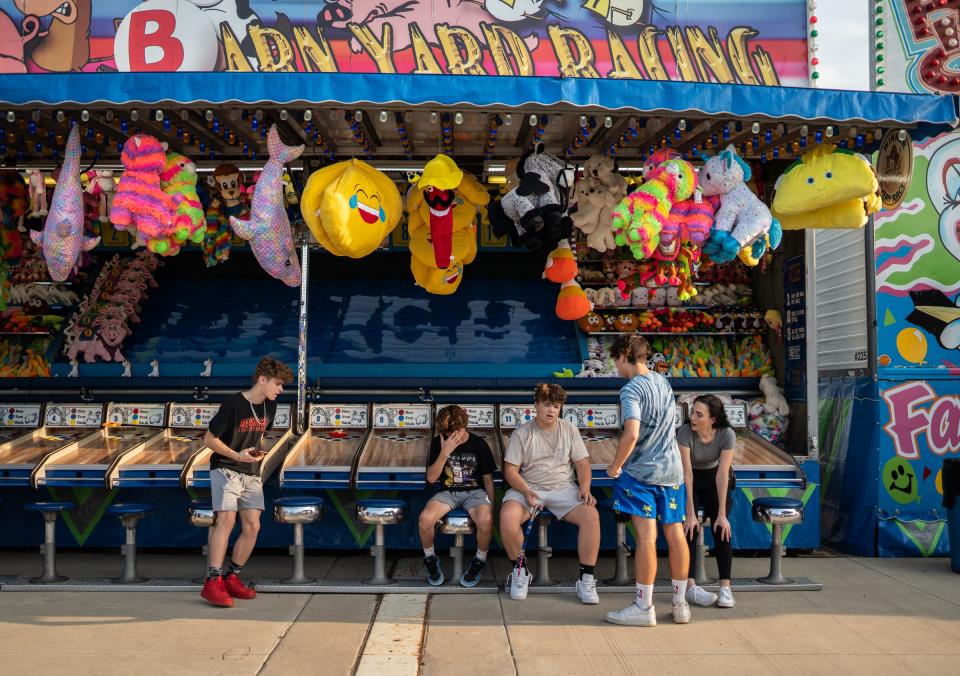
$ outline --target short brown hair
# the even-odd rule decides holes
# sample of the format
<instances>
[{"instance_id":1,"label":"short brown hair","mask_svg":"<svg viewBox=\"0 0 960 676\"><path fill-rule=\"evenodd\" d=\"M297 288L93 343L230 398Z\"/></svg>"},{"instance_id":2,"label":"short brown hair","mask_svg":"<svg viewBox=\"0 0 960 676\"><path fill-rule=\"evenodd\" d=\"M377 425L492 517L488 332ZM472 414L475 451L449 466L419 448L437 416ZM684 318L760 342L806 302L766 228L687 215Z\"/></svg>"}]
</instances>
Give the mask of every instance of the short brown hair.
<instances>
[{"instance_id":1,"label":"short brown hair","mask_svg":"<svg viewBox=\"0 0 960 676\"><path fill-rule=\"evenodd\" d=\"M631 335L619 335L613 342L610 348L610 354L613 359L617 359L622 356L631 364L644 363L649 359L651 352L651 348L648 342L643 336L633 334Z\"/></svg>"},{"instance_id":2,"label":"short brown hair","mask_svg":"<svg viewBox=\"0 0 960 676\"><path fill-rule=\"evenodd\" d=\"M436 429L439 434L446 436L461 428L466 429L468 425L468 415L465 409L456 405L449 405L439 410L436 416L435 423Z\"/></svg>"},{"instance_id":3,"label":"short brown hair","mask_svg":"<svg viewBox=\"0 0 960 676\"><path fill-rule=\"evenodd\" d=\"M535 403L544 403L562 406L566 399L566 392L560 385L554 384L541 383L536 386L535 393Z\"/></svg>"},{"instance_id":4,"label":"short brown hair","mask_svg":"<svg viewBox=\"0 0 960 676\"><path fill-rule=\"evenodd\" d=\"M293 374L290 368L285 364L268 356L263 358L258 362L253 375L254 382L257 382L261 376L271 379L277 379L286 384L292 382L293 378Z\"/></svg>"}]
</instances>

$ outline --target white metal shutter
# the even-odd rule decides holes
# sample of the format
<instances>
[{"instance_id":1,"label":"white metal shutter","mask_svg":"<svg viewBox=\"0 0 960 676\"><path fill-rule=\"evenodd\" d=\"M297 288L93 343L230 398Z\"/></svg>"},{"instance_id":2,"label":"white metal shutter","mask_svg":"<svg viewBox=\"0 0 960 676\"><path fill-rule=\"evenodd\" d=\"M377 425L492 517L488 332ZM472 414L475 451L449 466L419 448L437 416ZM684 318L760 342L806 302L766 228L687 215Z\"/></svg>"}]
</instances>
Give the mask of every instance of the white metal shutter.
<instances>
[{"instance_id":1,"label":"white metal shutter","mask_svg":"<svg viewBox=\"0 0 960 676\"><path fill-rule=\"evenodd\" d=\"M854 230L814 230L816 258L816 334L814 338L817 351L817 366L819 372L842 370L866 369L868 358L868 334L867 295L865 261L865 228Z\"/></svg>"}]
</instances>

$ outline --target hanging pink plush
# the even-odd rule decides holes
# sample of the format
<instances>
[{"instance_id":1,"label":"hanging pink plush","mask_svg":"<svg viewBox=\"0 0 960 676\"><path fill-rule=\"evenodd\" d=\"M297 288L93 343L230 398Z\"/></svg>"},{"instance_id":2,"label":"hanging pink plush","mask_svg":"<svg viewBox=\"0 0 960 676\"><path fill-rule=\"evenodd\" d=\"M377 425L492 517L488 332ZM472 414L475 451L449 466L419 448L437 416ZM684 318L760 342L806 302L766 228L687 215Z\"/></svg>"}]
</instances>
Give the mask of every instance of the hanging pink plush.
<instances>
[{"instance_id":1,"label":"hanging pink plush","mask_svg":"<svg viewBox=\"0 0 960 676\"><path fill-rule=\"evenodd\" d=\"M268 146L269 158L256 183L251 205L250 217L248 221L230 217L230 224L236 234L249 241L254 254L265 271L290 286L299 286L301 278L300 264L296 254L288 216L283 201L283 184L284 164L298 158L304 150L304 145L293 147L282 144L275 124L268 132Z\"/></svg>"},{"instance_id":2,"label":"hanging pink plush","mask_svg":"<svg viewBox=\"0 0 960 676\"><path fill-rule=\"evenodd\" d=\"M31 238L41 248L51 279L58 282L65 281L75 266L81 253L96 246L100 237L84 239L84 217L83 194L80 179L80 159L81 147L78 127L74 126L70 133L64 155L64 160L51 202L43 231L31 231Z\"/></svg>"},{"instance_id":3,"label":"hanging pink plush","mask_svg":"<svg viewBox=\"0 0 960 676\"><path fill-rule=\"evenodd\" d=\"M110 211L110 220L117 229L131 231L140 243L145 243L150 250L163 255L171 253L169 241L175 232L174 221L176 207L171 196L162 190L159 178L165 167L166 157L164 146L153 136L138 134L129 138L124 144L121 157L124 168Z\"/></svg>"}]
</instances>

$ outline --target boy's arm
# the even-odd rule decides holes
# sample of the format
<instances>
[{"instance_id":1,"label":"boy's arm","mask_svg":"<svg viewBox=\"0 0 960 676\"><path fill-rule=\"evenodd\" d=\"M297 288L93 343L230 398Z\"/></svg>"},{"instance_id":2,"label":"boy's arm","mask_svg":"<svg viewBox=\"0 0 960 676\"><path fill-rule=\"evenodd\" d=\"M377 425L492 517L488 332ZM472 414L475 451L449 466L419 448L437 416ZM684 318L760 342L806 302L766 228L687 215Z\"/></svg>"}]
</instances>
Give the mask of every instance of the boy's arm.
<instances>
[{"instance_id":1,"label":"boy's arm","mask_svg":"<svg viewBox=\"0 0 960 676\"><path fill-rule=\"evenodd\" d=\"M635 419L628 419L624 422L623 431L620 437L618 448L614 460L609 466L607 470L608 475L613 478L619 477L622 472L622 467L634 449L639 438L639 421Z\"/></svg>"},{"instance_id":2,"label":"boy's arm","mask_svg":"<svg viewBox=\"0 0 960 676\"><path fill-rule=\"evenodd\" d=\"M239 452L232 449L208 430L205 435L204 440L204 445L212 450L215 454L221 455L237 462L250 463L256 462L260 459L250 453L255 450L252 446Z\"/></svg>"}]
</instances>

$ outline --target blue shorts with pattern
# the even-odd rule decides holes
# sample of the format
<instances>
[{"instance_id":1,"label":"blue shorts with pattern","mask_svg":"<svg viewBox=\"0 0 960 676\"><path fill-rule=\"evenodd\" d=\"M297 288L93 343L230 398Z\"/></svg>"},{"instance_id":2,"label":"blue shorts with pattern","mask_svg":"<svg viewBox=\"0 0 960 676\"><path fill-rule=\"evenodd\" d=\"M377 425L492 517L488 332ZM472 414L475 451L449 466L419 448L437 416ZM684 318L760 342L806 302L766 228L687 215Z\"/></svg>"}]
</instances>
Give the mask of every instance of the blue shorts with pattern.
<instances>
[{"instance_id":1,"label":"blue shorts with pattern","mask_svg":"<svg viewBox=\"0 0 960 676\"><path fill-rule=\"evenodd\" d=\"M623 472L614 483L614 509L620 512L647 518L654 518L665 524L681 523L685 520L686 506L686 492L684 483L674 486L665 486L649 484L639 481L628 474Z\"/></svg>"}]
</instances>

